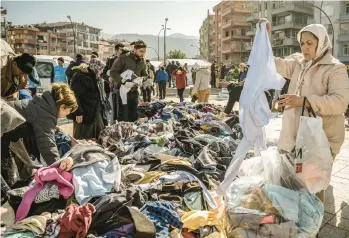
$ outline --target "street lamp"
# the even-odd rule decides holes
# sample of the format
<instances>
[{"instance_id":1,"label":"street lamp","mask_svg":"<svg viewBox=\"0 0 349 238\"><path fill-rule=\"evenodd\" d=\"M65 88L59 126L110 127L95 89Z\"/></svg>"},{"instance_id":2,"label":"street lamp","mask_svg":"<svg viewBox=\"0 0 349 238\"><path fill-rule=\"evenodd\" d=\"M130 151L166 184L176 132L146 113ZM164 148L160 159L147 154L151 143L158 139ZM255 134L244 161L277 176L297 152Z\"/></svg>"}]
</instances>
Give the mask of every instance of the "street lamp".
<instances>
[{"instance_id":1,"label":"street lamp","mask_svg":"<svg viewBox=\"0 0 349 238\"><path fill-rule=\"evenodd\" d=\"M153 49L156 53L158 57L159 60L159 54L155 49L155 48L148 46L146 47L149 48Z\"/></svg>"},{"instance_id":2,"label":"street lamp","mask_svg":"<svg viewBox=\"0 0 349 238\"><path fill-rule=\"evenodd\" d=\"M76 36L74 27L73 23L71 19L71 16L69 15L66 17L70 20L73 31L74 43L74 56L76 56Z\"/></svg>"},{"instance_id":3,"label":"street lamp","mask_svg":"<svg viewBox=\"0 0 349 238\"><path fill-rule=\"evenodd\" d=\"M163 24L162 26L161 24L162 28L159 32L158 35L158 47L157 45L158 52L160 52L159 45L159 39L161 32L165 29ZM160 61L160 58L158 53L158 61ZM172 30L169 28L167 28L167 30Z\"/></svg>"},{"instance_id":4,"label":"street lamp","mask_svg":"<svg viewBox=\"0 0 349 238\"><path fill-rule=\"evenodd\" d=\"M164 34L164 62L166 65L166 34L167 24L168 18L165 19Z\"/></svg>"},{"instance_id":5,"label":"street lamp","mask_svg":"<svg viewBox=\"0 0 349 238\"><path fill-rule=\"evenodd\" d=\"M320 10L320 23L321 21L321 13L323 13L327 18L330 23L332 30L332 46L334 49L334 42L335 44L334 37L334 27L330 18L325 11L324 11L319 7L311 3L307 2L306 4L307 4L319 10ZM323 1L321 2L321 6L322 8Z\"/></svg>"},{"instance_id":6,"label":"street lamp","mask_svg":"<svg viewBox=\"0 0 349 238\"><path fill-rule=\"evenodd\" d=\"M197 49L197 54L199 57L200 53L200 48L199 47L194 45L189 45L192 47L198 48Z\"/></svg>"}]
</instances>

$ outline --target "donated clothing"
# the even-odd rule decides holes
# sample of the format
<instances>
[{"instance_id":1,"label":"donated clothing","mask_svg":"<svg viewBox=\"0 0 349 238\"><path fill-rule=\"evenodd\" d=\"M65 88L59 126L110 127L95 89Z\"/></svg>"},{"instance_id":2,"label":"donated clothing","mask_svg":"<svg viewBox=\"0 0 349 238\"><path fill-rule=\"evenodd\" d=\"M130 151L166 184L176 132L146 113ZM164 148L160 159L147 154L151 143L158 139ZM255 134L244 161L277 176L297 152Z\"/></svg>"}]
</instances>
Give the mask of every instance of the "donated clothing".
<instances>
[{"instance_id":1,"label":"donated clothing","mask_svg":"<svg viewBox=\"0 0 349 238\"><path fill-rule=\"evenodd\" d=\"M65 71L66 71L67 67L63 66L56 65L55 67L54 65L54 75L53 82L56 83L68 83Z\"/></svg>"},{"instance_id":2,"label":"donated clothing","mask_svg":"<svg viewBox=\"0 0 349 238\"><path fill-rule=\"evenodd\" d=\"M84 204L88 202L91 198L96 197L102 196L109 192L112 189L114 182L119 185L121 181L121 170L119 162L117 157L110 162L107 160L99 162L83 167L75 168L73 171L73 184L75 188L75 197L79 204Z\"/></svg>"},{"instance_id":3,"label":"donated clothing","mask_svg":"<svg viewBox=\"0 0 349 238\"><path fill-rule=\"evenodd\" d=\"M29 74L28 77L29 81L28 79L28 88L38 88L36 87L40 84L40 80L36 69L34 66L32 74Z\"/></svg>"},{"instance_id":4,"label":"donated clothing","mask_svg":"<svg viewBox=\"0 0 349 238\"><path fill-rule=\"evenodd\" d=\"M32 96L31 96L29 91L26 89L23 89L19 90L19 100L23 100L25 99L32 100Z\"/></svg>"},{"instance_id":5,"label":"donated clothing","mask_svg":"<svg viewBox=\"0 0 349 238\"><path fill-rule=\"evenodd\" d=\"M229 167L226 172L224 181L220 184L219 191L224 193L235 178L238 170L248 151L254 146L256 156L265 147L263 127L269 123L270 111L269 105L266 97L264 91L271 89L281 89L286 81L281 76L276 73L275 63L266 28L266 23L261 23L261 29L258 29L248 63L250 65L250 69L247 75L241 95L239 105L239 111L240 125L242 129L244 137L239 144L234 157L231 162Z\"/></svg>"},{"instance_id":6,"label":"donated clothing","mask_svg":"<svg viewBox=\"0 0 349 238\"><path fill-rule=\"evenodd\" d=\"M295 191L275 185L266 184L262 188L265 195L271 200L273 205L280 213L285 219L296 222L297 226L310 237L314 237L317 233L320 228L323 217L324 211L324 207L322 203L319 198L315 195L308 192L307 190L303 189L299 191Z\"/></svg>"},{"instance_id":7,"label":"donated clothing","mask_svg":"<svg viewBox=\"0 0 349 238\"><path fill-rule=\"evenodd\" d=\"M156 83L167 81L168 81L168 75L166 71L160 70L156 75Z\"/></svg>"}]
</instances>

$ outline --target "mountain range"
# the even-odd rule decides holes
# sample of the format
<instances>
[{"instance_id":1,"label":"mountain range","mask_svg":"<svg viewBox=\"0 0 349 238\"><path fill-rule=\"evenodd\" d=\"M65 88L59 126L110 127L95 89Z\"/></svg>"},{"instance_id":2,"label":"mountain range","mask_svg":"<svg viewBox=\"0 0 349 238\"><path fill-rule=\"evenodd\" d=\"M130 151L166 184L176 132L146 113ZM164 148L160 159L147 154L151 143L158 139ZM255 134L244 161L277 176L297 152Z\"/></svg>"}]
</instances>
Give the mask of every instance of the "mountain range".
<instances>
[{"instance_id":1,"label":"mountain range","mask_svg":"<svg viewBox=\"0 0 349 238\"><path fill-rule=\"evenodd\" d=\"M199 54L198 50L199 44L199 38L192 36L187 36L180 33L176 33L166 36L166 50L167 54L170 50L180 50L186 54L188 58L192 58ZM101 36L104 40L125 40L129 42L132 42L139 39L145 41L150 48L147 51L148 58L152 59L156 59L157 55L156 51L158 51L158 36L152 35L128 34L119 34L113 35L115 34L102 33ZM159 37L159 55L161 59L164 55L164 40L163 35Z\"/></svg>"}]
</instances>

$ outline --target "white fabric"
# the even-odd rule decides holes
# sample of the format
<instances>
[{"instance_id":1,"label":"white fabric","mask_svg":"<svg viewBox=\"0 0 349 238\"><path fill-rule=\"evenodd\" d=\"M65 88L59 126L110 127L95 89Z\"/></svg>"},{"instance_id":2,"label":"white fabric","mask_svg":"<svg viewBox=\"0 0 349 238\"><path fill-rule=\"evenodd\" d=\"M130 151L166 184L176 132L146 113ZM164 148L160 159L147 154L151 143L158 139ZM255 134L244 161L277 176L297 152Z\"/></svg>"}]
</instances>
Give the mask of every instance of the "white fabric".
<instances>
[{"instance_id":1,"label":"white fabric","mask_svg":"<svg viewBox=\"0 0 349 238\"><path fill-rule=\"evenodd\" d=\"M110 70L108 70L106 74L108 75L106 76L110 76Z\"/></svg>"},{"instance_id":2,"label":"white fabric","mask_svg":"<svg viewBox=\"0 0 349 238\"><path fill-rule=\"evenodd\" d=\"M239 103L239 113L240 123L244 136L238 146L236 153L227 170L224 181L221 184L217 191L219 194L223 194L234 180L237 174L238 170L248 151L254 146L255 154L259 154L260 151L266 148L263 127L269 123L270 113L269 106L264 91L271 89L281 89L285 83L285 81L281 76L276 73L276 69L271 47L266 29L266 22L261 23L261 29L258 29L248 63L250 66L241 95Z\"/></svg>"},{"instance_id":3,"label":"white fabric","mask_svg":"<svg viewBox=\"0 0 349 238\"><path fill-rule=\"evenodd\" d=\"M125 85L121 85L119 92L120 92L120 96L122 101L122 104L125 105L127 104L127 94L130 90L131 88L126 87Z\"/></svg>"},{"instance_id":4,"label":"white fabric","mask_svg":"<svg viewBox=\"0 0 349 238\"><path fill-rule=\"evenodd\" d=\"M300 180L304 182L311 193L316 193L326 189L330 182L333 158L327 137L323 129L322 118L318 117L315 118L311 117L301 116L296 141L296 158L295 162L297 175Z\"/></svg>"}]
</instances>

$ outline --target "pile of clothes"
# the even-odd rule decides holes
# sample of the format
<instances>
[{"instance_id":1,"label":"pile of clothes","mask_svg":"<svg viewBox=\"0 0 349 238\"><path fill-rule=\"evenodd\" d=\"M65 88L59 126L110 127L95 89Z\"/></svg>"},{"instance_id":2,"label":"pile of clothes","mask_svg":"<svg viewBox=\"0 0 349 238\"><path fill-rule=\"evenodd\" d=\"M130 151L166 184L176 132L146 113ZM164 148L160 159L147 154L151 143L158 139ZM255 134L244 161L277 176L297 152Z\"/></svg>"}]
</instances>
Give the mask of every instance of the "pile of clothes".
<instances>
[{"instance_id":1,"label":"pile of clothes","mask_svg":"<svg viewBox=\"0 0 349 238\"><path fill-rule=\"evenodd\" d=\"M81 143L72 146L68 153L62 148L62 158L51 166L38 169L33 179L25 186L8 191L1 208L2 237L143 237L225 237L224 222L224 206L222 200L213 192L224 178L225 172L236 149L238 142L232 138L230 127L221 120L223 108L212 105L181 104L155 102L143 105L138 109L146 114L135 123L119 122L102 131L97 142ZM67 142L63 134L57 134L57 141Z\"/></svg>"}]
</instances>

